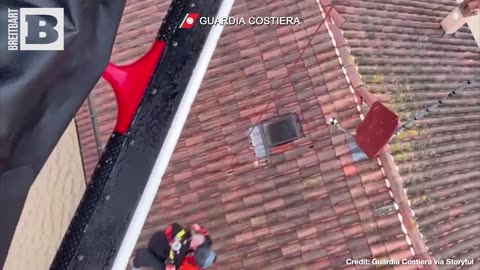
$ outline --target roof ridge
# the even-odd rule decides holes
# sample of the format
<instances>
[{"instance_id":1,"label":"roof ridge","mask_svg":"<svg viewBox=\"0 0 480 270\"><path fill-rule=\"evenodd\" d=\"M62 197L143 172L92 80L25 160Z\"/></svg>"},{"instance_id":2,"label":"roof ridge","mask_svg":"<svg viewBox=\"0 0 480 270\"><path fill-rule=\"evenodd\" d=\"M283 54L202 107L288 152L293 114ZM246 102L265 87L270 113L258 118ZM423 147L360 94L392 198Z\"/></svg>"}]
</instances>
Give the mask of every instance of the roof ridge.
<instances>
[{"instance_id":1,"label":"roof ridge","mask_svg":"<svg viewBox=\"0 0 480 270\"><path fill-rule=\"evenodd\" d=\"M409 203L406 192L402 184L401 178L398 168L395 164L393 157L390 153L383 151L377 159L377 161L385 178L385 181L400 221L403 232L412 254L420 259L429 260L433 262L433 258L430 255L422 234L420 232L415 218L415 214ZM343 17L337 18L330 17L325 23L339 61L350 89L355 99L356 106L363 121L364 115L361 107L362 99L370 106L376 99L370 91L366 88L361 76L358 72L358 68L351 53L348 42L339 26L344 22ZM325 13L326 7L330 7L335 10L330 0L316 0L323 16L325 18ZM439 269L434 263L425 267L434 270Z\"/></svg>"}]
</instances>

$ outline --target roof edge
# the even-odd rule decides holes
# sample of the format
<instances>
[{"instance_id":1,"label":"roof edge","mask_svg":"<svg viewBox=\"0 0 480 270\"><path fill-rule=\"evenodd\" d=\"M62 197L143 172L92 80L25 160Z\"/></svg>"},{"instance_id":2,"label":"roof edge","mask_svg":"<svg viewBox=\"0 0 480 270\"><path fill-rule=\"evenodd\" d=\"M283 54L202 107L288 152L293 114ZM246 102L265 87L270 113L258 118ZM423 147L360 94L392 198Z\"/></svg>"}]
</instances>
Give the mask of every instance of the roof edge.
<instances>
[{"instance_id":1,"label":"roof edge","mask_svg":"<svg viewBox=\"0 0 480 270\"><path fill-rule=\"evenodd\" d=\"M420 232L415 218L414 213L409 204L405 189L403 187L400 174L391 154L383 151L377 159L377 161L385 177L386 184L390 191L389 192L401 223L402 229L413 256L415 256L420 259L433 261L433 257L429 253L423 237ZM351 53L348 43L340 27L345 21L342 16L338 13L330 0L316 0L318 4L323 17L325 18L326 14L326 10L332 9L330 12L339 16L329 16L329 20L325 23L336 52L343 71L348 82L362 119L364 118L361 107L362 99L370 106L376 99L373 94L369 92L358 71L358 68ZM434 270L439 270L435 264L430 265L425 265L425 269Z\"/></svg>"}]
</instances>

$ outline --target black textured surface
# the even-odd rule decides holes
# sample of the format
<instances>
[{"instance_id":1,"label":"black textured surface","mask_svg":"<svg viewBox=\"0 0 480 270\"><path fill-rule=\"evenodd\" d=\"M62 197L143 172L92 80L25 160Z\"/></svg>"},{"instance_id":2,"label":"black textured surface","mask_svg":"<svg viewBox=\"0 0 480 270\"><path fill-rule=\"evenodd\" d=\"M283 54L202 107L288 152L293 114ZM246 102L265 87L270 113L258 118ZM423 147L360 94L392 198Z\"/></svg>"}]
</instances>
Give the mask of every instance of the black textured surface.
<instances>
[{"instance_id":1,"label":"black textured surface","mask_svg":"<svg viewBox=\"0 0 480 270\"><path fill-rule=\"evenodd\" d=\"M171 40L175 32L178 28L183 18L186 14L185 8L188 6L190 7L196 5L195 1L173 0L169 7L168 13L164 19L157 35L157 40L161 40L168 44ZM189 11L193 11L193 8L190 8Z\"/></svg>"},{"instance_id":2,"label":"black textured surface","mask_svg":"<svg viewBox=\"0 0 480 270\"><path fill-rule=\"evenodd\" d=\"M122 148L127 140L127 136L122 134L113 133L106 146L105 149L82 198L62 242L52 263L51 269L67 269L73 260L81 258L76 258L77 250L95 211L102 202L109 199L108 191L105 191L105 187L111 176L114 165Z\"/></svg>"},{"instance_id":3,"label":"black textured surface","mask_svg":"<svg viewBox=\"0 0 480 270\"><path fill-rule=\"evenodd\" d=\"M163 58L157 66L147 89L128 132L128 144L124 136L117 137L124 141L120 142L111 141L112 153L116 152L116 159L110 155L102 155L101 167L97 168L92 181L101 183L102 188L89 188L86 193L67 234L51 269L110 269L112 265L139 200L143 192L149 177L184 93L208 34L210 27L197 24L191 29L178 29L179 21L175 23L171 17L181 20L186 12L197 12L205 16L216 16L221 0L205 2L186 1L183 6L187 8L179 13L174 7L170 12L175 11L175 15L166 15L168 23L164 23L158 37L165 37L167 45ZM111 158L111 163L105 164L107 158ZM181 1L175 1L172 6L176 4ZM167 27L174 24L174 28ZM89 218L89 213L94 213ZM109 199L105 200L108 194Z\"/></svg>"}]
</instances>

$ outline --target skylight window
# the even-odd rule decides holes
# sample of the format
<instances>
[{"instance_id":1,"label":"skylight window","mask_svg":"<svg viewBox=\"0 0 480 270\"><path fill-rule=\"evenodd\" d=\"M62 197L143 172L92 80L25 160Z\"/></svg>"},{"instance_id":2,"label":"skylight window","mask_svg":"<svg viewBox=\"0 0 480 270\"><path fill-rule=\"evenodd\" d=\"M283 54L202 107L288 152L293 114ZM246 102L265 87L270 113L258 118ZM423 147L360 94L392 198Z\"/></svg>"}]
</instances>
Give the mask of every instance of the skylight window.
<instances>
[{"instance_id":1,"label":"skylight window","mask_svg":"<svg viewBox=\"0 0 480 270\"><path fill-rule=\"evenodd\" d=\"M250 139L254 148L257 157L263 157L268 156L273 148L286 144L304 136L297 115L292 114L273 118L255 126L250 129Z\"/></svg>"}]
</instances>

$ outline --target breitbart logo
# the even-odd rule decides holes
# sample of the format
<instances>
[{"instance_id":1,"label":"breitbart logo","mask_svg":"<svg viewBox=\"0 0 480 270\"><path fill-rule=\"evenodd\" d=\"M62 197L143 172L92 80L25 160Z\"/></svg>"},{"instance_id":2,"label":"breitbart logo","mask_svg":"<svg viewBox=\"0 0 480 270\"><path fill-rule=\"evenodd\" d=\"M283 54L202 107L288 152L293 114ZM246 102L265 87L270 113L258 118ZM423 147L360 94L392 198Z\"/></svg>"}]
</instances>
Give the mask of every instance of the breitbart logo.
<instances>
[{"instance_id":1,"label":"breitbart logo","mask_svg":"<svg viewBox=\"0 0 480 270\"><path fill-rule=\"evenodd\" d=\"M64 49L64 12L63 8L26 8L14 9L8 8L8 35L7 39L8 45L8 50L26 50L31 51L35 50L42 51L56 51Z\"/></svg>"},{"instance_id":2,"label":"breitbart logo","mask_svg":"<svg viewBox=\"0 0 480 270\"><path fill-rule=\"evenodd\" d=\"M187 13L185 17L181 23L179 27L179 28L184 29L191 29L199 16L199 13Z\"/></svg>"}]
</instances>

